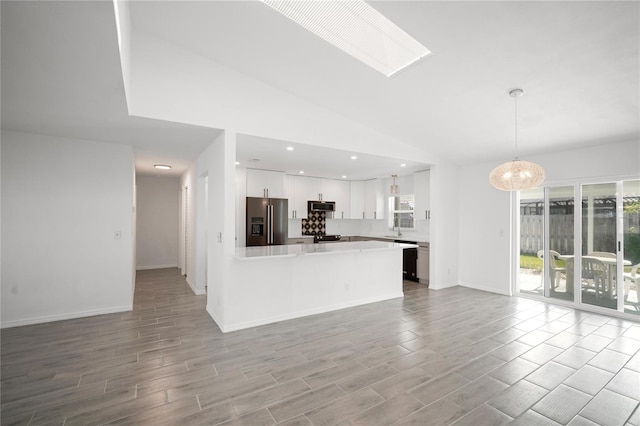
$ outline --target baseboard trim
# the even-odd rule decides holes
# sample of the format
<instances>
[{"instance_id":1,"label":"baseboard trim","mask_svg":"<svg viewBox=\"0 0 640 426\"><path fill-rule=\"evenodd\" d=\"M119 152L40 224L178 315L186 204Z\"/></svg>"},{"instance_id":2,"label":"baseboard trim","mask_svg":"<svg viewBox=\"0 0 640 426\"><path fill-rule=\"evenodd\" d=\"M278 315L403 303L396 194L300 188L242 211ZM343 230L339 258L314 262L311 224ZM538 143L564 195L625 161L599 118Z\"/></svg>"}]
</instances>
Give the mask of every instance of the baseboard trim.
<instances>
[{"instance_id":1,"label":"baseboard trim","mask_svg":"<svg viewBox=\"0 0 640 426\"><path fill-rule=\"evenodd\" d=\"M188 284L192 291L195 295L204 295L206 294L206 290L202 289L197 289L189 279L187 276L186 280L187 284Z\"/></svg>"},{"instance_id":2,"label":"baseboard trim","mask_svg":"<svg viewBox=\"0 0 640 426\"><path fill-rule=\"evenodd\" d=\"M133 307L132 305L125 305L127 306L122 306L107 308L85 311L61 314L52 315L8 321L3 321L0 325L2 329L22 326L52 322L101 315L132 311Z\"/></svg>"},{"instance_id":3,"label":"baseboard trim","mask_svg":"<svg viewBox=\"0 0 640 426\"><path fill-rule=\"evenodd\" d=\"M510 292L509 291L505 292L497 290L497 289L484 286L481 286L473 284L461 282L460 286L464 287L478 290L502 295L511 296Z\"/></svg>"},{"instance_id":4,"label":"baseboard trim","mask_svg":"<svg viewBox=\"0 0 640 426\"><path fill-rule=\"evenodd\" d=\"M301 311L297 311L262 319L236 323L227 325L223 324L221 325L207 308L207 310L219 327L223 333L230 332L277 322L298 318L339 310L357 306L405 297L402 291L381 296L347 302L324 307L317 308Z\"/></svg>"},{"instance_id":5,"label":"baseboard trim","mask_svg":"<svg viewBox=\"0 0 640 426\"><path fill-rule=\"evenodd\" d=\"M429 285L429 289L433 290L437 290L449 288L459 285L458 283L446 283L436 284L432 283Z\"/></svg>"},{"instance_id":6,"label":"baseboard trim","mask_svg":"<svg viewBox=\"0 0 640 426\"><path fill-rule=\"evenodd\" d=\"M136 270L143 270L158 269L173 268L177 268L178 264L176 263L174 264L157 265L145 266L138 266L137 265Z\"/></svg>"},{"instance_id":7,"label":"baseboard trim","mask_svg":"<svg viewBox=\"0 0 640 426\"><path fill-rule=\"evenodd\" d=\"M210 316L222 332L225 333L224 328L224 323L217 317L212 309L211 309L209 304L207 304L206 307L206 311Z\"/></svg>"}]
</instances>

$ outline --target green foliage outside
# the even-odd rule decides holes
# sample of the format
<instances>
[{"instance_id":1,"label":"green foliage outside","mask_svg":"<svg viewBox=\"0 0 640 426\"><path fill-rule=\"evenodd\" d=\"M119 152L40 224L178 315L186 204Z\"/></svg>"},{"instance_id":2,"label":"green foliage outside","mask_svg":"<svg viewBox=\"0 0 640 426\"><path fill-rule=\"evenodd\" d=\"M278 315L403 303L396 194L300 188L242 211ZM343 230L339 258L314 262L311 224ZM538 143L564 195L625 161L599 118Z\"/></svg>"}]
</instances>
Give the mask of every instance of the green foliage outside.
<instances>
[{"instance_id":1,"label":"green foliage outside","mask_svg":"<svg viewBox=\"0 0 640 426\"><path fill-rule=\"evenodd\" d=\"M528 269L541 272L543 267L543 263L541 259L539 259L536 255L526 254L520 254L520 269ZM562 260L556 260L557 266L562 267L566 267L566 262Z\"/></svg>"},{"instance_id":2,"label":"green foliage outside","mask_svg":"<svg viewBox=\"0 0 640 426\"><path fill-rule=\"evenodd\" d=\"M640 213L640 202L636 202L632 203L626 203L623 208L625 214Z\"/></svg>"},{"instance_id":3,"label":"green foliage outside","mask_svg":"<svg viewBox=\"0 0 640 426\"><path fill-rule=\"evenodd\" d=\"M521 254L520 259L520 269L529 269L538 271L542 271L543 264L541 259L536 256L532 255Z\"/></svg>"},{"instance_id":4,"label":"green foliage outside","mask_svg":"<svg viewBox=\"0 0 640 426\"><path fill-rule=\"evenodd\" d=\"M634 232L636 233L628 233L624 235L624 255L625 259L630 260L633 265L640 263L640 233Z\"/></svg>"}]
</instances>

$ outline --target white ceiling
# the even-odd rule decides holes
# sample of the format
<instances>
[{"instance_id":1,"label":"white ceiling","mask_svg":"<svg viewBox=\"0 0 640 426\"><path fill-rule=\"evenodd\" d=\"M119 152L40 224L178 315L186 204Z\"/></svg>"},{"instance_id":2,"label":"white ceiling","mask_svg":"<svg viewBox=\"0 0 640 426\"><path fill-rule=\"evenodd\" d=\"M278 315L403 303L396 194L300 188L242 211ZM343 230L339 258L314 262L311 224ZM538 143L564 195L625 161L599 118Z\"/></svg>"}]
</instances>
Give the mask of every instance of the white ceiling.
<instances>
[{"instance_id":1,"label":"white ceiling","mask_svg":"<svg viewBox=\"0 0 640 426\"><path fill-rule=\"evenodd\" d=\"M2 129L130 145L134 148L136 172L140 174L168 176L179 176L213 139L219 134L218 130L129 116L127 110L118 50L112 2L23 2L3 1L1 5L2 105ZM172 165L172 171L158 171L152 166L159 163Z\"/></svg>"},{"instance_id":2,"label":"white ceiling","mask_svg":"<svg viewBox=\"0 0 640 426\"><path fill-rule=\"evenodd\" d=\"M380 177L388 178L393 174L400 176L410 174L417 171L429 169L430 165L394 158L386 158L349 151L328 149L316 146L282 141L246 135L237 135L237 157L239 167L279 171L294 175L303 171L304 176L338 179L358 180ZM291 151L287 150L287 147L295 148ZM350 157L357 156L355 160Z\"/></svg>"},{"instance_id":3,"label":"white ceiling","mask_svg":"<svg viewBox=\"0 0 640 426\"><path fill-rule=\"evenodd\" d=\"M487 2L375 1L370 4L430 49L433 54L389 79L302 29L262 3L255 1L140 1L131 3L132 28L173 42L287 92L292 93L415 146L444 155L459 164L481 161L500 161L513 156L514 110L508 91L519 86L526 92L519 102L519 144L521 156L590 145L640 139L639 78L639 2ZM144 172L155 162L173 163L177 174L218 134L216 130L127 116L111 1L93 2L3 2L2 10L2 128L128 144L134 146L137 171ZM293 153L310 152L288 164L281 163L288 157L257 151L271 145L277 153L283 143L242 135L238 137L238 158L262 156L261 168L290 171L305 168L305 174L328 176L373 172L386 174L379 162L365 167L350 163L351 172L344 173L339 154L303 145ZM397 167L395 159L387 167Z\"/></svg>"}]
</instances>

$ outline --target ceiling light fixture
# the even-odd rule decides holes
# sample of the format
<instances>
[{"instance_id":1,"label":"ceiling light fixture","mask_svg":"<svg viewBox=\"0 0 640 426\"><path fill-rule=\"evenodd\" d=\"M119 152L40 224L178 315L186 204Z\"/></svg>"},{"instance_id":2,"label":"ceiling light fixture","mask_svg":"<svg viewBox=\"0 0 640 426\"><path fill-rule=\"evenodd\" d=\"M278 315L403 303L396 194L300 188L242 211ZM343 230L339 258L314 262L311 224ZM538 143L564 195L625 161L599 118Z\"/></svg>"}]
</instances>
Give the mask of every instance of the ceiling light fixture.
<instances>
[{"instance_id":1,"label":"ceiling light fixture","mask_svg":"<svg viewBox=\"0 0 640 426\"><path fill-rule=\"evenodd\" d=\"M515 157L513 161L507 162L500 165L493 169L489 177L490 182L496 189L507 191L514 191L533 188L537 187L544 182L545 176L544 169L539 165L535 163L519 160L517 153L517 99L524 94L523 89L513 89L508 94L515 99Z\"/></svg>"},{"instance_id":2,"label":"ceiling light fixture","mask_svg":"<svg viewBox=\"0 0 640 426\"><path fill-rule=\"evenodd\" d=\"M235 165L239 165L241 163L239 161L235 161Z\"/></svg>"},{"instance_id":3,"label":"ceiling light fixture","mask_svg":"<svg viewBox=\"0 0 640 426\"><path fill-rule=\"evenodd\" d=\"M342 175L342 178L345 179L348 177L346 175Z\"/></svg>"},{"instance_id":4,"label":"ceiling light fixture","mask_svg":"<svg viewBox=\"0 0 640 426\"><path fill-rule=\"evenodd\" d=\"M368 4L362 0L340 1L261 0L277 11L338 48L388 77L394 74L431 53L428 49Z\"/></svg>"},{"instance_id":5,"label":"ceiling light fixture","mask_svg":"<svg viewBox=\"0 0 640 426\"><path fill-rule=\"evenodd\" d=\"M286 147L286 150L289 151L293 151L294 149L294 147L290 146Z\"/></svg>"},{"instance_id":6,"label":"ceiling light fixture","mask_svg":"<svg viewBox=\"0 0 640 426\"><path fill-rule=\"evenodd\" d=\"M350 158L352 159L350 160L356 160L358 157L354 155L353 154Z\"/></svg>"},{"instance_id":7,"label":"ceiling light fixture","mask_svg":"<svg viewBox=\"0 0 640 426\"><path fill-rule=\"evenodd\" d=\"M400 163L400 167L406 167L406 163L402 163L401 165Z\"/></svg>"},{"instance_id":8,"label":"ceiling light fixture","mask_svg":"<svg viewBox=\"0 0 640 426\"><path fill-rule=\"evenodd\" d=\"M153 166L157 169L166 170L170 170L171 168L171 166L167 165L157 164Z\"/></svg>"},{"instance_id":9,"label":"ceiling light fixture","mask_svg":"<svg viewBox=\"0 0 640 426\"><path fill-rule=\"evenodd\" d=\"M304 174L305 172L301 170L300 172L299 170L299 174Z\"/></svg>"},{"instance_id":10,"label":"ceiling light fixture","mask_svg":"<svg viewBox=\"0 0 640 426\"><path fill-rule=\"evenodd\" d=\"M398 186L396 182L397 176L398 175L392 175L392 183L390 189L390 194L397 194L398 192Z\"/></svg>"}]
</instances>

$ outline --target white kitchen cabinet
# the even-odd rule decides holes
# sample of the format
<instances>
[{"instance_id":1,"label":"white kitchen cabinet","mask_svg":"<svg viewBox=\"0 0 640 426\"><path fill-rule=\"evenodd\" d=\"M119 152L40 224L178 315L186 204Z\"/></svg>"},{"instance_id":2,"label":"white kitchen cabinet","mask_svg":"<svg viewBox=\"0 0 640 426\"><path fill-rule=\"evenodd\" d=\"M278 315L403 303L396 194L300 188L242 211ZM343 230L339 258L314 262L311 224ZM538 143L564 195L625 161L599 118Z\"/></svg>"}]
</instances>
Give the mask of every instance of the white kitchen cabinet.
<instances>
[{"instance_id":1,"label":"white kitchen cabinet","mask_svg":"<svg viewBox=\"0 0 640 426\"><path fill-rule=\"evenodd\" d=\"M295 208L295 217L301 219L306 219L308 216L308 201L317 201L319 194L321 191L321 179L301 176L295 176L295 198L293 204Z\"/></svg>"},{"instance_id":2,"label":"white kitchen cabinet","mask_svg":"<svg viewBox=\"0 0 640 426\"><path fill-rule=\"evenodd\" d=\"M295 192L295 176L291 175L285 175L284 179L284 183L285 193L284 198L288 198L288 219L296 219Z\"/></svg>"},{"instance_id":3,"label":"white kitchen cabinet","mask_svg":"<svg viewBox=\"0 0 640 426\"><path fill-rule=\"evenodd\" d=\"M418 248L417 267L417 277L422 285L423 284L429 285L429 243L420 243Z\"/></svg>"},{"instance_id":4,"label":"white kitchen cabinet","mask_svg":"<svg viewBox=\"0 0 640 426\"><path fill-rule=\"evenodd\" d=\"M281 198L285 198L284 183L284 172L269 171L254 169L247 169L247 197L260 197Z\"/></svg>"},{"instance_id":5,"label":"white kitchen cabinet","mask_svg":"<svg viewBox=\"0 0 640 426\"><path fill-rule=\"evenodd\" d=\"M382 188L382 181L378 179L373 179L362 181L351 181L350 208L350 218L355 219L384 219L385 211L384 192Z\"/></svg>"},{"instance_id":6,"label":"white kitchen cabinet","mask_svg":"<svg viewBox=\"0 0 640 426\"><path fill-rule=\"evenodd\" d=\"M365 181L350 181L350 219L364 219L365 211L365 206L364 202L365 198Z\"/></svg>"},{"instance_id":7,"label":"white kitchen cabinet","mask_svg":"<svg viewBox=\"0 0 640 426\"><path fill-rule=\"evenodd\" d=\"M308 217L307 206L308 201L317 201L321 188L321 179L301 176L287 175L285 179L286 195L289 207L288 217L292 219L305 219Z\"/></svg>"},{"instance_id":8,"label":"white kitchen cabinet","mask_svg":"<svg viewBox=\"0 0 640 426\"><path fill-rule=\"evenodd\" d=\"M415 211L416 219L429 220L430 218L430 170L418 172L414 173L414 183Z\"/></svg>"},{"instance_id":9,"label":"white kitchen cabinet","mask_svg":"<svg viewBox=\"0 0 640 426\"><path fill-rule=\"evenodd\" d=\"M384 219L385 215L385 208L384 191L382 187L383 181L379 179L373 179L371 180L364 181L364 203L365 219Z\"/></svg>"},{"instance_id":10,"label":"white kitchen cabinet","mask_svg":"<svg viewBox=\"0 0 640 426\"><path fill-rule=\"evenodd\" d=\"M335 202L335 211L333 215L333 219L346 219L350 218L350 185L349 181L330 179L321 179L321 192L323 201L331 201Z\"/></svg>"}]
</instances>

